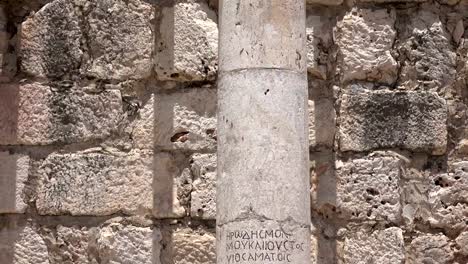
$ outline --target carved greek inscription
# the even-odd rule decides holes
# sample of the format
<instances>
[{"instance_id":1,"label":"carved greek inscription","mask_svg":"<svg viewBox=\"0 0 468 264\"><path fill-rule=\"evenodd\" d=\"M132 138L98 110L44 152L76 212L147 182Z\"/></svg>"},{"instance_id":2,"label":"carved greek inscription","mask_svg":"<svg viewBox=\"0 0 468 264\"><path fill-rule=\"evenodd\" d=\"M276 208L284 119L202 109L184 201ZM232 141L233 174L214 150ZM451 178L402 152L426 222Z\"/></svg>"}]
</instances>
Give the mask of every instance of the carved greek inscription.
<instances>
[{"instance_id":1,"label":"carved greek inscription","mask_svg":"<svg viewBox=\"0 0 468 264\"><path fill-rule=\"evenodd\" d=\"M227 260L229 264L234 263L252 263L256 262L263 263L292 263L294 254L306 251L305 250L305 243L295 239L293 234L289 234L281 229L262 229L258 230L238 230L226 232L226 246Z\"/></svg>"}]
</instances>

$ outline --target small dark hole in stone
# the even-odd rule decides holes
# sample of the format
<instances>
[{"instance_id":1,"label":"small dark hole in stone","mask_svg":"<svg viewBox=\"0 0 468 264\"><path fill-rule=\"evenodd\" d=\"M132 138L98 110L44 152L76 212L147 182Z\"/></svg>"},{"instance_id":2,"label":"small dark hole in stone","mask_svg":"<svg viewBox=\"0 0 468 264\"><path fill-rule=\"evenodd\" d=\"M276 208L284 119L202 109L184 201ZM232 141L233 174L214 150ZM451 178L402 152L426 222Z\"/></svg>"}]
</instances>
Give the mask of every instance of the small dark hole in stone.
<instances>
[{"instance_id":1,"label":"small dark hole in stone","mask_svg":"<svg viewBox=\"0 0 468 264\"><path fill-rule=\"evenodd\" d=\"M268 89L263 93L266 95L267 95L270 90Z\"/></svg>"},{"instance_id":2,"label":"small dark hole in stone","mask_svg":"<svg viewBox=\"0 0 468 264\"><path fill-rule=\"evenodd\" d=\"M178 78L179 76L179 74L177 73L173 73L169 76L172 78Z\"/></svg>"}]
</instances>

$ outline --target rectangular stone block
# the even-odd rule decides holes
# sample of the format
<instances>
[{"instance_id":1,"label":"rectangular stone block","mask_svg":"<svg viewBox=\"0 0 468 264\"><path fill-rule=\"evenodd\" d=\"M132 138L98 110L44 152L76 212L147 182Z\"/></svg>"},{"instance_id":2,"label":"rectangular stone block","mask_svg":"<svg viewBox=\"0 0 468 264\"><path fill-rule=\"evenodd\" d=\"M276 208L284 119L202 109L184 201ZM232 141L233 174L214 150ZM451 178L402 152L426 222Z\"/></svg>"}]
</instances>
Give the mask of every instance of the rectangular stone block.
<instances>
[{"instance_id":1,"label":"rectangular stone block","mask_svg":"<svg viewBox=\"0 0 468 264\"><path fill-rule=\"evenodd\" d=\"M37 176L38 180L38 191L36 205L40 215L59 215L63 214L80 215L108 215L117 213L134 214L151 214L153 206L153 154L149 151L138 151L134 150L128 153L94 153L52 154L38 164Z\"/></svg>"},{"instance_id":2,"label":"rectangular stone block","mask_svg":"<svg viewBox=\"0 0 468 264\"><path fill-rule=\"evenodd\" d=\"M190 81L212 79L216 76L218 64L217 60L218 38L217 17L216 13L211 9L205 1L201 0L177 0L171 2L170 6L163 7L160 13L159 35L157 37L157 41L155 57L155 70L159 79L164 80L173 80Z\"/></svg>"},{"instance_id":3,"label":"rectangular stone block","mask_svg":"<svg viewBox=\"0 0 468 264\"><path fill-rule=\"evenodd\" d=\"M440 155L446 152L447 138L447 110L446 101L434 93L408 92L397 92L381 90L382 91L355 91L343 94L341 100L339 132L339 143L341 151L353 151L357 152L383 148L401 148L418 152L428 152L435 155Z\"/></svg>"},{"instance_id":4,"label":"rectangular stone block","mask_svg":"<svg viewBox=\"0 0 468 264\"><path fill-rule=\"evenodd\" d=\"M105 138L117 130L119 122L123 117L122 101L120 92L115 90L108 90L95 94L83 92L83 88L63 86L57 84L52 86L38 83L8 84L0 89L0 127L0 145L45 145L63 143L72 143Z\"/></svg>"},{"instance_id":5,"label":"rectangular stone block","mask_svg":"<svg viewBox=\"0 0 468 264\"><path fill-rule=\"evenodd\" d=\"M193 189L191 193L190 213L192 217L213 220L216 218L216 154L193 154L191 161L191 170L193 178Z\"/></svg>"},{"instance_id":6,"label":"rectangular stone block","mask_svg":"<svg viewBox=\"0 0 468 264\"><path fill-rule=\"evenodd\" d=\"M214 233L206 230L197 230L197 231L187 228L179 228L174 230L170 230L168 242L162 253L161 263L188 264L216 264L215 240L216 240Z\"/></svg>"},{"instance_id":7,"label":"rectangular stone block","mask_svg":"<svg viewBox=\"0 0 468 264\"><path fill-rule=\"evenodd\" d=\"M309 111L309 144L311 148L332 147L334 142L336 126L336 113L334 107L334 101L329 99L318 99L313 101L311 100L308 101Z\"/></svg>"},{"instance_id":8,"label":"rectangular stone block","mask_svg":"<svg viewBox=\"0 0 468 264\"><path fill-rule=\"evenodd\" d=\"M0 213L24 213L27 207L27 202L25 198L25 187L27 183L29 170L29 157L24 155L16 154L10 154L6 152L0 152Z\"/></svg>"},{"instance_id":9,"label":"rectangular stone block","mask_svg":"<svg viewBox=\"0 0 468 264\"><path fill-rule=\"evenodd\" d=\"M413 238L411 242L407 247L407 257L405 263L409 264L430 263L445 264L454 263L455 258L453 250L453 244L446 236L441 233L437 234L419 234Z\"/></svg>"},{"instance_id":10,"label":"rectangular stone block","mask_svg":"<svg viewBox=\"0 0 468 264\"><path fill-rule=\"evenodd\" d=\"M137 148L158 148L166 150L173 150L177 149L191 151L213 151L216 147L216 90L209 88L194 88L185 90L181 92L176 92L165 94L154 94L140 110L138 119L133 123L132 137Z\"/></svg>"}]
</instances>

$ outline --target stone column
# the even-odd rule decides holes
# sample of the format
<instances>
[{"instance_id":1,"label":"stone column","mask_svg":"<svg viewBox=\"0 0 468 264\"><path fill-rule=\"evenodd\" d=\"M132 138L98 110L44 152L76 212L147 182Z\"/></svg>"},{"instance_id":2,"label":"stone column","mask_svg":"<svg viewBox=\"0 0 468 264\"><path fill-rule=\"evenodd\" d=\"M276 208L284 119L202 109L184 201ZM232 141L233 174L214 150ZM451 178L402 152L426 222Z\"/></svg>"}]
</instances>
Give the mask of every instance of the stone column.
<instances>
[{"instance_id":1,"label":"stone column","mask_svg":"<svg viewBox=\"0 0 468 264\"><path fill-rule=\"evenodd\" d=\"M246 263L286 263L303 264L310 263L310 204L308 168L307 84L305 40L305 0L220 0L220 26L218 108L217 241L217 264Z\"/></svg>"}]
</instances>

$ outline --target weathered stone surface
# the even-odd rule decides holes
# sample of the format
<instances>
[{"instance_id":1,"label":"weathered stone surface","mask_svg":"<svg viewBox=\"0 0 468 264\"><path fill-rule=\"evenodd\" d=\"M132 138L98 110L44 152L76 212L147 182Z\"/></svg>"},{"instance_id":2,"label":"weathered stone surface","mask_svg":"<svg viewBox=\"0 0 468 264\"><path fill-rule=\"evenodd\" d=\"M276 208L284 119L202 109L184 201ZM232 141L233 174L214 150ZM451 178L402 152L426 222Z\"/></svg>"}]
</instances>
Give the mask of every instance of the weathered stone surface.
<instances>
[{"instance_id":1,"label":"weathered stone surface","mask_svg":"<svg viewBox=\"0 0 468 264\"><path fill-rule=\"evenodd\" d=\"M216 264L215 243L215 238L214 234L204 231L195 232L189 229L177 229L172 234L169 243L166 247L167 254L161 263L188 264Z\"/></svg>"},{"instance_id":2,"label":"weathered stone surface","mask_svg":"<svg viewBox=\"0 0 468 264\"><path fill-rule=\"evenodd\" d=\"M408 181L402 186L402 200L404 204L402 210L402 216L408 228L412 228L415 221L422 219L427 220L431 214L430 205L428 201L428 193L429 187L426 183L416 179ZM406 176L418 172L406 171Z\"/></svg>"},{"instance_id":3,"label":"weathered stone surface","mask_svg":"<svg viewBox=\"0 0 468 264\"><path fill-rule=\"evenodd\" d=\"M337 5L341 5L343 2L343 0L307 0L306 3L309 4L313 4L330 5L334 6Z\"/></svg>"},{"instance_id":4,"label":"weathered stone surface","mask_svg":"<svg viewBox=\"0 0 468 264\"><path fill-rule=\"evenodd\" d=\"M462 230L468 226L467 218L468 214L468 162L460 162L455 164L454 165L454 172L443 174L437 174L431 175L428 197L429 204L431 205L432 216L429 220L432 226L446 229L447 230Z\"/></svg>"},{"instance_id":5,"label":"weathered stone surface","mask_svg":"<svg viewBox=\"0 0 468 264\"><path fill-rule=\"evenodd\" d=\"M407 247L406 252L406 262L404 263L411 264L430 263L445 264L454 263L454 255L451 248L451 244L446 236L442 234L423 234L413 239Z\"/></svg>"},{"instance_id":6,"label":"weathered stone surface","mask_svg":"<svg viewBox=\"0 0 468 264\"><path fill-rule=\"evenodd\" d=\"M74 215L107 215L120 212L128 214L145 214L150 213L153 206L153 191L152 187L153 177L152 165L153 161L152 153L148 151L138 151L134 150L129 153L87 153L65 154L52 154L40 163L37 175L39 179L38 188L37 209L40 214L47 215L69 214Z\"/></svg>"},{"instance_id":7,"label":"weathered stone surface","mask_svg":"<svg viewBox=\"0 0 468 264\"><path fill-rule=\"evenodd\" d=\"M105 138L115 131L123 115L121 95L119 91L111 90L95 94L88 94L78 87L58 86L48 86L37 83L30 84L11 84L3 86L0 90L0 123L5 124L0 127L0 145L13 145L17 144L32 145L44 145L60 143L70 143Z\"/></svg>"},{"instance_id":8,"label":"weathered stone surface","mask_svg":"<svg viewBox=\"0 0 468 264\"><path fill-rule=\"evenodd\" d=\"M428 0L357 0L360 2L364 2L381 3L405 3L420 2L424 2Z\"/></svg>"},{"instance_id":9,"label":"weathered stone surface","mask_svg":"<svg viewBox=\"0 0 468 264\"><path fill-rule=\"evenodd\" d=\"M132 133L132 137L136 147L143 148L151 148L156 147L168 150L171 149L177 149L197 151L198 150L214 150L216 146L216 90L207 88L197 88L169 94L157 94L152 96L140 110L139 117L135 123Z\"/></svg>"},{"instance_id":10,"label":"weathered stone surface","mask_svg":"<svg viewBox=\"0 0 468 264\"><path fill-rule=\"evenodd\" d=\"M49 259L52 264L62 264L95 263L90 261L89 247L88 248L91 237L87 228L74 226L72 227L67 227L58 225L53 236L51 235L45 238L49 243L48 247Z\"/></svg>"},{"instance_id":11,"label":"weathered stone surface","mask_svg":"<svg viewBox=\"0 0 468 264\"><path fill-rule=\"evenodd\" d=\"M306 29L307 39L306 43L307 47L307 71L315 77L322 79L327 79L327 64L329 57L329 48L333 45L332 34L332 16L328 15L321 10L317 11L313 8L307 10ZM332 1L323 1L326 2L334 2Z\"/></svg>"},{"instance_id":12,"label":"weathered stone surface","mask_svg":"<svg viewBox=\"0 0 468 264\"><path fill-rule=\"evenodd\" d=\"M464 231L466 232L463 232L457 237L455 241L459 249L460 254L465 255L463 256L468 256L468 231Z\"/></svg>"},{"instance_id":13,"label":"weathered stone surface","mask_svg":"<svg viewBox=\"0 0 468 264\"><path fill-rule=\"evenodd\" d=\"M46 244L42 237L36 232L33 226L29 225L16 225L12 226L3 226L0 230L0 263L10 264L49 264L48 252Z\"/></svg>"},{"instance_id":14,"label":"weathered stone surface","mask_svg":"<svg viewBox=\"0 0 468 264\"><path fill-rule=\"evenodd\" d=\"M218 39L217 18L216 14L204 1L190 0L175 0L172 6L163 8L160 12L162 17L159 28L159 34L157 38L156 61L155 70L160 80L181 80L186 81L212 79L215 77L217 70L217 57Z\"/></svg>"},{"instance_id":15,"label":"weathered stone surface","mask_svg":"<svg viewBox=\"0 0 468 264\"><path fill-rule=\"evenodd\" d=\"M24 213L27 206L24 192L26 183L28 179L29 167L29 157L24 155L14 154L10 154L6 152L0 152L0 213Z\"/></svg>"},{"instance_id":16,"label":"weathered stone surface","mask_svg":"<svg viewBox=\"0 0 468 264\"><path fill-rule=\"evenodd\" d=\"M160 264L161 241L162 237L161 233L159 229L146 227L125 226L116 222L100 229L95 241L91 247L94 247L97 251L97 259L99 263L130 263L153 264Z\"/></svg>"},{"instance_id":17,"label":"weathered stone surface","mask_svg":"<svg viewBox=\"0 0 468 264\"><path fill-rule=\"evenodd\" d=\"M4 4L0 4L0 83L10 81L13 76L16 72L16 57L12 49L14 42L11 38L12 38L11 34L7 31L8 24L7 11Z\"/></svg>"},{"instance_id":18,"label":"weathered stone surface","mask_svg":"<svg viewBox=\"0 0 468 264\"><path fill-rule=\"evenodd\" d=\"M216 177L216 154L194 154L192 157L191 171L193 176L193 190L191 194L191 216L204 219L216 219L216 183L215 185Z\"/></svg>"},{"instance_id":19,"label":"weathered stone surface","mask_svg":"<svg viewBox=\"0 0 468 264\"><path fill-rule=\"evenodd\" d=\"M336 113L334 107L334 101L327 99L320 99L313 101L309 100L309 143L312 148L321 147L332 147L334 139L335 134L336 120Z\"/></svg>"},{"instance_id":20,"label":"weathered stone surface","mask_svg":"<svg viewBox=\"0 0 468 264\"><path fill-rule=\"evenodd\" d=\"M355 80L361 80L374 81L382 83L391 84L397 79L397 64L390 52L396 36L396 31L394 27L396 14L392 9L355 9L348 12L335 28L335 33L336 43L339 48L339 59L341 67L342 81L347 82Z\"/></svg>"},{"instance_id":21,"label":"weathered stone surface","mask_svg":"<svg viewBox=\"0 0 468 264\"><path fill-rule=\"evenodd\" d=\"M128 1L120 0L91 0L86 6L84 11L86 15L87 27L86 37L87 39L87 64L84 69L86 74L102 79L114 79L118 80L131 79L136 79L148 77L151 73L152 67L152 56L154 44L154 20L155 8L143 0L132 0Z\"/></svg>"},{"instance_id":22,"label":"weathered stone surface","mask_svg":"<svg viewBox=\"0 0 468 264\"><path fill-rule=\"evenodd\" d=\"M338 252L338 264L363 263L369 263L390 264L403 263L405 258L405 252L403 236L403 232L400 228L394 227L393 227L382 230L376 230L369 234L369 233L361 231L351 232L346 236Z\"/></svg>"},{"instance_id":23,"label":"weathered stone surface","mask_svg":"<svg viewBox=\"0 0 468 264\"><path fill-rule=\"evenodd\" d=\"M438 155L445 153L447 142L447 129L446 125L447 115L446 101L433 93L401 92L381 91L372 92L356 92L344 94L341 103L340 114L339 143L342 151L362 151L379 148L402 148L414 151L423 151Z\"/></svg>"},{"instance_id":24,"label":"weathered stone surface","mask_svg":"<svg viewBox=\"0 0 468 264\"><path fill-rule=\"evenodd\" d=\"M153 214L156 218L172 218L183 217L187 215L187 211L189 204L192 180L185 155L181 155L166 153L159 153L154 155L153 163L153 172L154 176L153 183L153 199L154 203Z\"/></svg>"},{"instance_id":25,"label":"weathered stone surface","mask_svg":"<svg viewBox=\"0 0 468 264\"><path fill-rule=\"evenodd\" d=\"M41 9L22 23L19 35L19 51L21 71L34 76L56 78L69 76L78 72L81 63L83 52L81 48L81 43L83 35L80 23L80 17L72 1L64 0L57 0L47 4Z\"/></svg>"},{"instance_id":26,"label":"weathered stone surface","mask_svg":"<svg viewBox=\"0 0 468 264\"><path fill-rule=\"evenodd\" d=\"M422 10L415 14L411 13L409 16L410 23L403 23L399 26L401 34L401 44L397 46L401 55L404 59L399 80L399 86L408 89L420 89L421 87L427 90L438 91L446 86L450 85L455 79L455 72L456 54L451 39L451 35L447 30L438 13L426 10Z\"/></svg>"},{"instance_id":27,"label":"weathered stone surface","mask_svg":"<svg viewBox=\"0 0 468 264\"><path fill-rule=\"evenodd\" d=\"M360 158L345 162L339 161L336 162L336 171L335 175L326 174L320 175L312 189L312 204L314 209L326 212L331 207L338 217L346 219L361 220L372 220L396 222L400 221L400 192L399 181L401 176L400 169L401 163L398 158L390 156L380 156L386 154L375 153L364 158ZM320 191L327 190L327 187L334 192L326 196L320 195ZM323 188L320 190L316 187Z\"/></svg>"}]
</instances>

